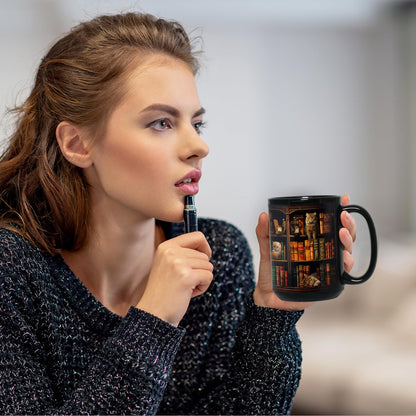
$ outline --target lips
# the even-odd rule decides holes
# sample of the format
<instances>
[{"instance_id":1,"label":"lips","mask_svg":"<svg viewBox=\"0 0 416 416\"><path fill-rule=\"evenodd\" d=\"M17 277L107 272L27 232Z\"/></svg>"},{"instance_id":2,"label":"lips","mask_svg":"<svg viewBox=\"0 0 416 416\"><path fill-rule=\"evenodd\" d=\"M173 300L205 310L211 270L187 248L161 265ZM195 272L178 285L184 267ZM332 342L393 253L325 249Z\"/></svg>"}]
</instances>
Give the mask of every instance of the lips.
<instances>
[{"instance_id":1,"label":"lips","mask_svg":"<svg viewBox=\"0 0 416 416\"><path fill-rule=\"evenodd\" d=\"M181 189L185 194L192 195L196 194L199 190L199 187L198 183L201 177L201 171L198 169L194 169L187 174L181 179L177 182L176 181L175 186Z\"/></svg>"}]
</instances>

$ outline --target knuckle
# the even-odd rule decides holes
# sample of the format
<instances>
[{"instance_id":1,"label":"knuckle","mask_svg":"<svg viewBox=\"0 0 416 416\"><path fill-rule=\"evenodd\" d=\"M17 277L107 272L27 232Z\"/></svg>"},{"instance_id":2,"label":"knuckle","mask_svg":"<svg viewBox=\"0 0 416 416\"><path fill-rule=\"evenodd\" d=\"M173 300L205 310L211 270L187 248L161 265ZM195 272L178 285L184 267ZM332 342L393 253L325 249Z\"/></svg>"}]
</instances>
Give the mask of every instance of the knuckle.
<instances>
[{"instance_id":1,"label":"knuckle","mask_svg":"<svg viewBox=\"0 0 416 416\"><path fill-rule=\"evenodd\" d=\"M177 259L176 252L176 251L173 247L169 246L164 248L163 253L165 257L170 258Z\"/></svg>"},{"instance_id":2,"label":"knuckle","mask_svg":"<svg viewBox=\"0 0 416 416\"><path fill-rule=\"evenodd\" d=\"M213 274L211 272L207 272L205 275L205 281L207 285L210 285L211 281L212 283L213 278Z\"/></svg>"},{"instance_id":3,"label":"knuckle","mask_svg":"<svg viewBox=\"0 0 416 416\"><path fill-rule=\"evenodd\" d=\"M174 256L172 256L171 259L172 264L176 270L181 271L179 272L183 273L185 272L187 268L186 268L182 259L182 258Z\"/></svg>"}]
</instances>

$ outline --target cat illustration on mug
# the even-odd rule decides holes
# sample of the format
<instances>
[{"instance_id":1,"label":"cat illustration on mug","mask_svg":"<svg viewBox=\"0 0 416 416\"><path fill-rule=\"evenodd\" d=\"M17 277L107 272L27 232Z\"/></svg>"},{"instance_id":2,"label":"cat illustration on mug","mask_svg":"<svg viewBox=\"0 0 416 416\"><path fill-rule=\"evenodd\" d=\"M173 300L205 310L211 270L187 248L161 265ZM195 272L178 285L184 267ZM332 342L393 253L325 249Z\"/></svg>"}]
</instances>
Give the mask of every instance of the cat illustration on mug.
<instances>
[{"instance_id":1,"label":"cat illustration on mug","mask_svg":"<svg viewBox=\"0 0 416 416\"><path fill-rule=\"evenodd\" d=\"M317 287L321 285L321 281L319 279L317 275L317 273L313 273L309 275L302 278L301 285L303 287Z\"/></svg>"},{"instance_id":2,"label":"cat illustration on mug","mask_svg":"<svg viewBox=\"0 0 416 416\"><path fill-rule=\"evenodd\" d=\"M283 255L282 244L283 243L274 241L272 243L272 254L275 259L283 259Z\"/></svg>"},{"instance_id":3,"label":"cat illustration on mug","mask_svg":"<svg viewBox=\"0 0 416 416\"><path fill-rule=\"evenodd\" d=\"M309 241L314 240L317 238L318 230L318 219L317 214L316 212L310 213L306 212L305 223L305 227L307 236Z\"/></svg>"}]
</instances>

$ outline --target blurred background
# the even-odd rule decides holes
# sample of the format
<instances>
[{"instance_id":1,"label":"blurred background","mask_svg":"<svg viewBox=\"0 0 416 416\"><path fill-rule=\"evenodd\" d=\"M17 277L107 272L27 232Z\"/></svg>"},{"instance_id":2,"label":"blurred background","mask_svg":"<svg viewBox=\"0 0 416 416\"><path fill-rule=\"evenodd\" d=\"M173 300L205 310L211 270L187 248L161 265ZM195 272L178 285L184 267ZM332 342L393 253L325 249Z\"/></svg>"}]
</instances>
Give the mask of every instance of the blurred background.
<instances>
[{"instance_id":1,"label":"blurred background","mask_svg":"<svg viewBox=\"0 0 416 416\"><path fill-rule=\"evenodd\" d=\"M193 37L202 36L202 67L197 79L202 104L207 110L207 129L202 134L212 150L205 163L197 204L199 215L231 221L244 232L252 248L256 267L259 261L255 231L259 212L267 210L267 198L300 194L350 194L352 203L365 206L373 217L379 236L379 261L374 277L360 287L348 287L338 299L313 305L305 314L298 326L304 349L303 377L294 405L294 414L416 414L416 323L416 124L416 3L412 1L380 0L146 0L139 1L108 0L0 0L0 112L0 148L13 128L5 110L22 102L29 92L39 61L56 39L78 22L98 15L132 10L149 12L165 18L179 20ZM365 224L356 216L359 235L355 248L355 274L365 269L369 246Z\"/></svg>"}]
</instances>

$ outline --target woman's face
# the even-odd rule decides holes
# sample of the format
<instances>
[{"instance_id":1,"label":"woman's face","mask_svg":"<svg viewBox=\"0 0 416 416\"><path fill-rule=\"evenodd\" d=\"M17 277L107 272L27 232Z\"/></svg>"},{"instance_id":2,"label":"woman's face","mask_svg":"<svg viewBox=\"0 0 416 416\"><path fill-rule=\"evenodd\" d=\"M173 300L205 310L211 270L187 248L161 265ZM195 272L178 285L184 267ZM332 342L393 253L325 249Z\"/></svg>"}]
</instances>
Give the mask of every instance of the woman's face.
<instances>
[{"instance_id":1,"label":"woman's face","mask_svg":"<svg viewBox=\"0 0 416 416\"><path fill-rule=\"evenodd\" d=\"M157 56L149 59L147 63L133 70L125 82L126 93L109 117L103 137L98 138L91 150L92 166L86 169L85 173L92 189L93 210L97 208L105 213L141 220L155 218L167 221L182 221L185 195L197 193L201 170L202 160L209 152L208 146L200 137L204 111L200 104L193 75L189 67L181 61L166 57Z\"/></svg>"}]
</instances>

